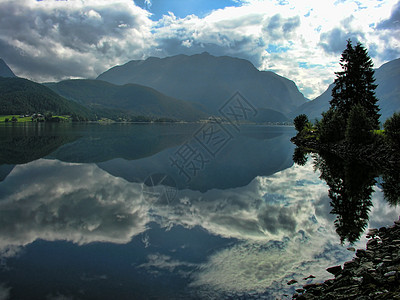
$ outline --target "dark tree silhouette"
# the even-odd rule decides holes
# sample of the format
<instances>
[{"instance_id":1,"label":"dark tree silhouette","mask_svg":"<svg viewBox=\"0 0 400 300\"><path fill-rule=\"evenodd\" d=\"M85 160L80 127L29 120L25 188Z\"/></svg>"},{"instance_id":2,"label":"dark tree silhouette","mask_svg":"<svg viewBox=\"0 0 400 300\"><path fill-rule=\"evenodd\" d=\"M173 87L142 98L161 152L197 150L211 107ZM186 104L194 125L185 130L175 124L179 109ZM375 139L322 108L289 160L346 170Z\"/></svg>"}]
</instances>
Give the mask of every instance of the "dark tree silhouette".
<instances>
[{"instance_id":1,"label":"dark tree silhouette","mask_svg":"<svg viewBox=\"0 0 400 300\"><path fill-rule=\"evenodd\" d=\"M299 132L301 132L307 124L309 121L307 115L303 114L301 114L295 117L293 122L296 130Z\"/></svg>"},{"instance_id":2,"label":"dark tree silhouette","mask_svg":"<svg viewBox=\"0 0 400 300\"><path fill-rule=\"evenodd\" d=\"M293 160L297 165L304 166L307 162L308 158L307 157L307 152L305 152L302 148L296 147L294 150L293 157L292 155Z\"/></svg>"},{"instance_id":3,"label":"dark tree silhouette","mask_svg":"<svg viewBox=\"0 0 400 300\"><path fill-rule=\"evenodd\" d=\"M348 115L354 105L359 104L363 106L366 111L368 118L371 119L373 127L377 128L379 125L379 108L377 104L378 100L375 95L375 91L376 87L372 60L369 56L367 50L359 43L353 48L351 41L347 40L347 48L343 51L340 63L343 70L335 73L337 77L334 82L335 85L332 91L332 99L330 102L331 107L339 112L347 120Z\"/></svg>"},{"instance_id":4,"label":"dark tree silhouette","mask_svg":"<svg viewBox=\"0 0 400 300\"><path fill-rule=\"evenodd\" d=\"M360 237L367 226L369 218L369 214L372 204L371 197L375 183L374 174L373 170L366 166L352 162L346 162L338 159L332 156L325 156L315 155L315 168L320 170L321 174L320 178L326 181L330 189L328 193L331 200L330 204L332 208L331 213L336 215L335 228L343 244L346 240L351 244L355 243Z\"/></svg>"}]
</instances>

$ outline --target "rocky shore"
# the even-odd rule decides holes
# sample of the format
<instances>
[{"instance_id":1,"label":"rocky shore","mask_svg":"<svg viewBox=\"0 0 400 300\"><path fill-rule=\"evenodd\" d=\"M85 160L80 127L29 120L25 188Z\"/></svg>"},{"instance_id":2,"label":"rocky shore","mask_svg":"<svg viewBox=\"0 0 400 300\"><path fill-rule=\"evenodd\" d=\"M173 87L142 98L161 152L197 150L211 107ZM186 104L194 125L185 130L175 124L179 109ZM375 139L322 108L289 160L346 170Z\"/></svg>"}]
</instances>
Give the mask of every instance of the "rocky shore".
<instances>
[{"instance_id":1,"label":"rocky shore","mask_svg":"<svg viewBox=\"0 0 400 300\"><path fill-rule=\"evenodd\" d=\"M400 299L400 219L389 227L383 227L379 229L370 229L367 235L368 241L365 249L360 249L356 250L354 259L341 265L328 268L327 271L333 274L336 278L327 280L321 283L314 283L308 284L297 290L291 299L355 299L359 300L368 299Z\"/></svg>"}]
</instances>

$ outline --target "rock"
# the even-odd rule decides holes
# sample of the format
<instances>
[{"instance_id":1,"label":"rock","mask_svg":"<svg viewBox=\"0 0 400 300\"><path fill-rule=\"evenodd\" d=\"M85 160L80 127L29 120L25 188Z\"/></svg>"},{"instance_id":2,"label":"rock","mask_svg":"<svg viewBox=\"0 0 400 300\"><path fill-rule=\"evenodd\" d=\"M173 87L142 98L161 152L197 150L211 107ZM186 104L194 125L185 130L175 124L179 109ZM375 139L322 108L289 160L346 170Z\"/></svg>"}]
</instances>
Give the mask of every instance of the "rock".
<instances>
[{"instance_id":1,"label":"rock","mask_svg":"<svg viewBox=\"0 0 400 300\"><path fill-rule=\"evenodd\" d=\"M298 282L298 281L293 279L289 281L288 280L287 285L292 285Z\"/></svg>"},{"instance_id":2,"label":"rock","mask_svg":"<svg viewBox=\"0 0 400 300\"><path fill-rule=\"evenodd\" d=\"M347 250L354 252L355 252L356 249L353 247L348 247Z\"/></svg>"},{"instance_id":3,"label":"rock","mask_svg":"<svg viewBox=\"0 0 400 300\"><path fill-rule=\"evenodd\" d=\"M386 232L387 230L387 228L385 227L381 227L380 229L379 227L379 232L382 233Z\"/></svg>"},{"instance_id":4,"label":"rock","mask_svg":"<svg viewBox=\"0 0 400 300\"><path fill-rule=\"evenodd\" d=\"M374 229L369 229L367 235L367 237L373 237L377 235L379 231L378 229L372 228Z\"/></svg>"},{"instance_id":5,"label":"rock","mask_svg":"<svg viewBox=\"0 0 400 300\"><path fill-rule=\"evenodd\" d=\"M317 286L315 283L309 283L311 284L307 284L302 287L306 290L314 288Z\"/></svg>"},{"instance_id":6,"label":"rock","mask_svg":"<svg viewBox=\"0 0 400 300\"><path fill-rule=\"evenodd\" d=\"M385 272L384 277L386 277L395 276L397 272L395 271L391 271L386 273Z\"/></svg>"},{"instance_id":7,"label":"rock","mask_svg":"<svg viewBox=\"0 0 400 300\"><path fill-rule=\"evenodd\" d=\"M366 251L367 250L361 249L357 249L356 254L356 256L360 258L365 257L367 256Z\"/></svg>"},{"instance_id":8,"label":"rock","mask_svg":"<svg viewBox=\"0 0 400 300\"><path fill-rule=\"evenodd\" d=\"M367 243L367 249L371 247L372 246L376 246L378 244L378 240L373 238L374 239L370 239Z\"/></svg>"},{"instance_id":9,"label":"rock","mask_svg":"<svg viewBox=\"0 0 400 300\"><path fill-rule=\"evenodd\" d=\"M343 266L343 269L350 269L354 268L359 264L354 261L347 261L349 262L345 262Z\"/></svg>"},{"instance_id":10,"label":"rock","mask_svg":"<svg viewBox=\"0 0 400 300\"><path fill-rule=\"evenodd\" d=\"M315 278L316 277L312 275L308 275L310 276L303 278L303 280L306 280Z\"/></svg>"},{"instance_id":11,"label":"rock","mask_svg":"<svg viewBox=\"0 0 400 300\"><path fill-rule=\"evenodd\" d=\"M342 272L342 268L339 264L339 266L330 267L326 269L326 271L336 276L337 275L341 273Z\"/></svg>"},{"instance_id":12,"label":"rock","mask_svg":"<svg viewBox=\"0 0 400 300\"><path fill-rule=\"evenodd\" d=\"M400 221L396 221L394 226L371 229L367 232L371 238L367 243L366 249L357 249L353 260L343 263L343 269L340 265L325 269L330 273L336 276L335 278L324 281L324 283L313 283L304 285L302 289L297 289L293 298L310 300L337 299L355 299L359 300L376 299L400 299ZM349 247L348 251L354 251L354 247ZM314 278L314 276L310 276L302 279Z\"/></svg>"}]
</instances>

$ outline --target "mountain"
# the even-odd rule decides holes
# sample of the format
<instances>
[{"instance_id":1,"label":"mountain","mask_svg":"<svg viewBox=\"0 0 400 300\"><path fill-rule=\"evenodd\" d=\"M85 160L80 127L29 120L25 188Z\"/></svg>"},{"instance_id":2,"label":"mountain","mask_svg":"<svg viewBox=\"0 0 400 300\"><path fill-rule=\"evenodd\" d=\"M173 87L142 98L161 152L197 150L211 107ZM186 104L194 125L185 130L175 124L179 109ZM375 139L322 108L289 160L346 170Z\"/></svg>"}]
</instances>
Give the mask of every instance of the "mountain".
<instances>
[{"instance_id":1,"label":"mountain","mask_svg":"<svg viewBox=\"0 0 400 300\"><path fill-rule=\"evenodd\" d=\"M0 77L16 77L12 70L9 67L4 61L4 60L0 58Z\"/></svg>"},{"instance_id":2,"label":"mountain","mask_svg":"<svg viewBox=\"0 0 400 300\"><path fill-rule=\"evenodd\" d=\"M120 85L130 83L134 83L148 86L172 97L202 104L213 114L218 113L218 109L222 107L236 91L240 92L256 109L269 109L284 113L288 113L304 103L306 99L299 91L294 82L269 71L259 71L247 60L225 56L215 57L205 52L191 56L183 55L161 58L151 57L145 60L139 60L131 61L123 65L114 67L99 75L97 79Z\"/></svg>"},{"instance_id":3,"label":"mountain","mask_svg":"<svg viewBox=\"0 0 400 300\"><path fill-rule=\"evenodd\" d=\"M200 106L195 104L173 98L165 95L151 88L135 84L115 85L108 82L97 80L67 80L57 83L49 83L45 85L58 94L68 99L88 107L105 112L110 109L121 114L140 115L155 117L163 117L184 120L196 120L207 117L207 114L200 110Z\"/></svg>"},{"instance_id":4,"label":"mountain","mask_svg":"<svg viewBox=\"0 0 400 300\"><path fill-rule=\"evenodd\" d=\"M375 70L376 85L377 83L376 95L379 100L378 103L380 110L381 117L380 119L382 123L395 112L400 111L400 58L384 64L379 68ZM321 119L321 113L328 110L330 106L329 102L331 99L331 94L334 84L331 84L325 92L313 100L303 104L303 105L296 109L288 115L292 118L300 114L306 114L310 120L314 120L316 118Z\"/></svg>"},{"instance_id":5,"label":"mountain","mask_svg":"<svg viewBox=\"0 0 400 300\"><path fill-rule=\"evenodd\" d=\"M48 88L40 84L21 78L8 78L0 77L0 115L34 113L39 112L44 113L48 111L60 115L75 115L80 118L90 118L94 116L88 109L74 102L64 99Z\"/></svg>"}]
</instances>

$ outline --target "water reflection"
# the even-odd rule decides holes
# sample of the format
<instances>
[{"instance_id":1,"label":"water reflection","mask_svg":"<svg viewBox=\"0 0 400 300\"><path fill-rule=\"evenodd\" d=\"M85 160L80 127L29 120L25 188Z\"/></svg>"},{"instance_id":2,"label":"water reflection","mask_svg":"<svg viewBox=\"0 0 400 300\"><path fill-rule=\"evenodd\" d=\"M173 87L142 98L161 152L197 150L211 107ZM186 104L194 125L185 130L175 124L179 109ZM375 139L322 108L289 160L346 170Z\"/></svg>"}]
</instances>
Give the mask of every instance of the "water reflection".
<instances>
[{"instance_id":1,"label":"water reflection","mask_svg":"<svg viewBox=\"0 0 400 300\"><path fill-rule=\"evenodd\" d=\"M276 128L250 127L242 131L211 165L189 185L179 181L179 174L172 173L180 186L173 201L149 201L144 192L144 180L149 174L169 172L168 157L180 146L176 144L190 136L191 128L173 127L145 127L140 130L136 127L72 126L64 130L64 135L76 137L44 157L22 164L0 166L0 174L4 180L0 182L0 292L6 293L10 299L43 299L55 297L108 299L112 298L125 299L197 299L222 298L273 299L294 291L297 286L287 286L287 280L296 279L300 285L307 282L302 278L312 274L322 280L330 277L325 268L349 260L353 254L342 247L337 232L345 232L348 226L358 226L357 232L345 235L345 240L354 239L365 226L381 227L398 216L399 209L386 206L381 189L391 189L384 185L397 177L381 176L386 180L378 187L369 185L376 179L371 175L368 179L352 178L359 173L368 174L352 165L334 165L327 159L299 155L302 165L292 165L293 146L289 143L290 133ZM353 224L349 217L355 214L344 212L344 197L350 198L350 204L358 207L355 216L363 218ZM116 137L120 137L127 150L119 147ZM336 207L335 214L330 213L334 198ZM91 153L83 151L87 145ZM135 145L144 142L145 147ZM394 193L391 199L399 199Z\"/></svg>"},{"instance_id":2,"label":"water reflection","mask_svg":"<svg viewBox=\"0 0 400 300\"><path fill-rule=\"evenodd\" d=\"M381 187L385 198L391 206L395 206L400 203L399 199L399 176L397 171L393 170L378 170L374 167L354 161L350 160L341 159L333 155L325 153L313 154L314 168L321 173L320 178L324 180L329 187L328 193L332 210L329 212L337 217L334 222L336 231L340 238L342 243L348 242L352 244L358 241L367 227L372 206L372 195L374 192L374 187L377 183L376 179L381 173ZM302 166L307 162L307 151L301 148L296 148L293 155L293 159L295 163Z\"/></svg>"},{"instance_id":3,"label":"water reflection","mask_svg":"<svg viewBox=\"0 0 400 300\"><path fill-rule=\"evenodd\" d=\"M382 175L382 179L381 186L384 192L384 196L386 201L392 206L396 206L400 205L400 172L399 174L398 169L396 170L384 170Z\"/></svg>"},{"instance_id":4,"label":"water reflection","mask_svg":"<svg viewBox=\"0 0 400 300\"><path fill-rule=\"evenodd\" d=\"M371 197L375 183L375 172L371 167L352 161L339 160L335 157L327 155L321 156L317 154L314 159L316 168L321 172L320 178L326 181L330 189L328 193L331 200L331 204L332 208L331 213L336 215L335 226L342 243L347 241L352 244L358 241L368 224L369 214L372 204Z\"/></svg>"}]
</instances>

